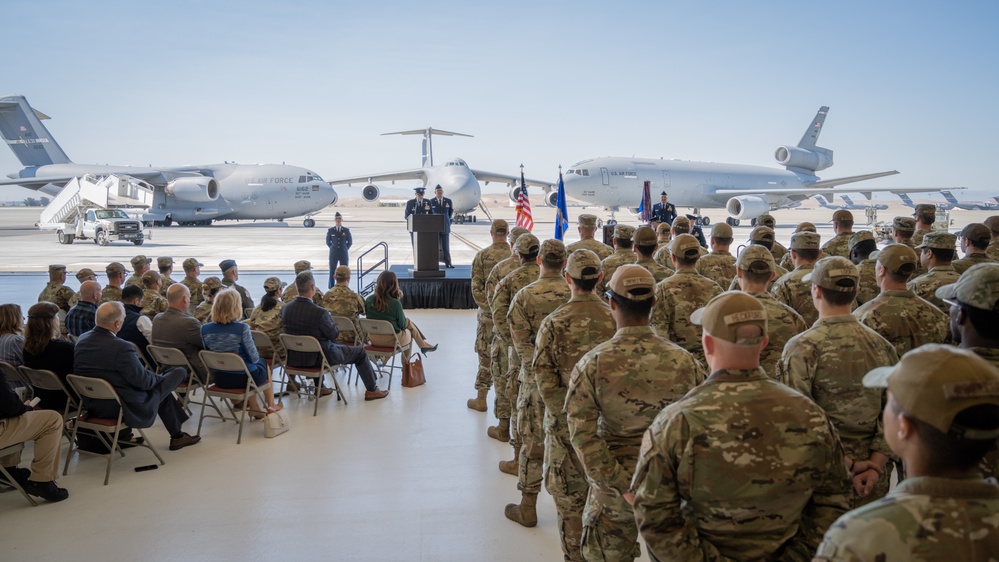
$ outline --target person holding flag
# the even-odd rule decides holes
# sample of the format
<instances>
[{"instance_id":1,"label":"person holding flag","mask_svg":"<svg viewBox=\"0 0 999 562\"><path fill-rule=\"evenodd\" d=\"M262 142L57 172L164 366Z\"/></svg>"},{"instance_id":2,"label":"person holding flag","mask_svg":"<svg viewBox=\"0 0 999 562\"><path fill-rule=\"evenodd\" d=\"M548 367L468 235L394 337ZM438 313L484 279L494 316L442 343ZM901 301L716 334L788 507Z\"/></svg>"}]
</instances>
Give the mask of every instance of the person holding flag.
<instances>
[{"instance_id":1,"label":"person holding flag","mask_svg":"<svg viewBox=\"0 0 999 562\"><path fill-rule=\"evenodd\" d=\"M565 232L568 228L568 220L567 205L561 165L559 167L559 174L557 194L555 226L554 239L562 241Z\"/></svg>"}]
</instances>

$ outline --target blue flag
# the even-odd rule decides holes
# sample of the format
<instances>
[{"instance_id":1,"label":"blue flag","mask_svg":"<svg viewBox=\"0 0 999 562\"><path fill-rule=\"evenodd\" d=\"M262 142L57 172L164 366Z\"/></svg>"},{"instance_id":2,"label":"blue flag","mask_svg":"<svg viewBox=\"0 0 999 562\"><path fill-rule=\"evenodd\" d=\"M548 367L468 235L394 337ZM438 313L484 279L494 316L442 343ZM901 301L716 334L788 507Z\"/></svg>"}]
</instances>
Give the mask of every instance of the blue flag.
<instances>
[{"instance_id":1,"label":"blue flag","mask_svg":"<svg viewBox=\"0 0 999 562\"><path fill-rule=\"evenodd\" d=\"M563 236L568 227L568 221L567 204L563 179L562 174L560 169L558 184L557 199L556 207L557 207L555 222L555 229L554 238L558 240L563 240Z\"/></svg>"}]
</instances>

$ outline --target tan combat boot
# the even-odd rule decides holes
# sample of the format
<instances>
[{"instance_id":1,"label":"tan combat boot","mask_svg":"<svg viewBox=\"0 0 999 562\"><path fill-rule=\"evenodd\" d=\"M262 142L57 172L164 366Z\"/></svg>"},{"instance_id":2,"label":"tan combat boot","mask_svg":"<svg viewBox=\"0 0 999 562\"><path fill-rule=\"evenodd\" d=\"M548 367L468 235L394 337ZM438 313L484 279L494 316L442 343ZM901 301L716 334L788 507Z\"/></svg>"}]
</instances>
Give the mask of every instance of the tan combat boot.
<instances>
[{"instance_id":1,"label":"tan combat boot","mask_svg":"<svg viewBox=\"0 0 999 562\"><path fill-rule=\"evenodd\" d=\"M504 511L507 518L525 527L535 527L537 523L536 505L537 493L532 493L524 492L522 495L522 500L520 504L508 504Z\"/></svg>"},{"instance_id":2,"label":"tan combat boot","mask_svg":"<svg viewBox=\"0 0 999 562\"><path fill-rule=\"evenodd\" d=\"M501 418L499 422L498 426L490 426L487 430L487 435L504 443L509 442L510 438L509 427L510 422L509 418Z\"/></svg>"},{"instance_id":3,"label":"tan combat boot","mask_svg":"<svg viewBox=\"0 0 999 562\"><path fill-rule=\"evenodd\" d=\"M506 474L517 476L519 468L519 462L520 452L518 447L514 449L515 454L513 459L509 461L500 461L498 464L500 471Z\"/></svg>"},{"instance_id":4,"label":"tan combat boot","mask_svg":"<svg viewBox=\"0 0 999 562\"><path fill-rule=\"evenodd\" d=\"M467 400L467 408L486 413L487 410L487 404L486 400L488 393L488 388L484 389L478 389L476 398Z\"/></svg>"}]
</instances>

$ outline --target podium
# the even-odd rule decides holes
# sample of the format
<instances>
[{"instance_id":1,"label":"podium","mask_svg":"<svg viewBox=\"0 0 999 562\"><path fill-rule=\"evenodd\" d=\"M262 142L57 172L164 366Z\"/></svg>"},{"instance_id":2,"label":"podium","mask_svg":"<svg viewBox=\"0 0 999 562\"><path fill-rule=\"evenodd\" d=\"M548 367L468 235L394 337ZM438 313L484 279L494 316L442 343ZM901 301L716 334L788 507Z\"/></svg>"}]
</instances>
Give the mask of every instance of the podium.
<instances>
[{"instance_id":1,"label":"podium","mask_svg":"<svg viewBox=\"0 0 999 562\"><path fill-rule=\"evenodd\" d=\"M445 272L439 269L439 234L445 232L446 215L412 214L407 220L407 227L413 238L414 250L414 268L410 270L414 278L424 278L445 277Z\"/></svg>"}]
</instances>

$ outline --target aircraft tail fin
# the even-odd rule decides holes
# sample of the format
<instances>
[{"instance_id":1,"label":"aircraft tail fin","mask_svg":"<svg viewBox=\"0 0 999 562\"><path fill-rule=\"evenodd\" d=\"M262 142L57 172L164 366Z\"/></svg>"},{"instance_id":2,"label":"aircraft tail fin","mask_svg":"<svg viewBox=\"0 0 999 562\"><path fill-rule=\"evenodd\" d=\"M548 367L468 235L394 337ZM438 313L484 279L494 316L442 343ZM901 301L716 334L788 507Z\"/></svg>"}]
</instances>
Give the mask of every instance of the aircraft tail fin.
<instances>
[{"instance_id":1,"label":"aircraft tail fin","mask_svg":"<svg viewBox=\"0 0 999 562\"><path fill-rule=\"evenodd\" d=\"M954 195L949 191L940 191L940 192L948 203L955 204L959 203L958 202L958 201Z\"/></svg>"},{"instance_id":2,"label":"aircraft tail fin","mask_svg":"<svg viewBox=\"0 0 999 562\"><path fill-rule=\"evenodd\" d=\"M855 206L852 200L847 195L843 195L840 197L842 197L847 207Z\"/></svg>"},{"instance_id":3,"label":"aircraft tail fin","mask_svg":"<svg viewBox=\"0 0 999 562\"><path fill-rule=\"evenodd\" d=\"M0 98L0 134L24 167L35 167L52 164L70 163L71 161L51 135L41 121L50 117L31 108L24 96L17 95Z\"/></svg>"},{"instance_id":4,"label":"aircraft tail fin","mask_svg":"<svg viewBox=\"0 0 999 562\"><path fill-rule=\"evenodd\" d=\"M817 142L829 108L828 106L823 106L819 108L814 119L797 145L799 148L810 149L815 149L817 146Z\"/></svg>"},{"instance_id":5,"label":"aircraft tail fin","mask_svg":"<svg viewBox=\"0 0 999 562\"><path fill-rule=\"evenodd\" d=\"M430 127L425 129L401 131L385 133L381 135L423 135L423 140L422 147L423 151L422 158L422 167L433 166L433 158L432 139L433 135L446 136L455 136L472 137L473 135L436 129Z\"/></svg>"},{"instance_id":6,"label":"aircraft tail fin","mask_svg":"<svg viewBox=\"0 0 999 562\"><path fill-rule=\"evenodd\" d=\"M915 208L915 205L911 198L905 193L897 193L896 195L900 198L905 205L911 207Z\"/></svg>"}]
</instances>

